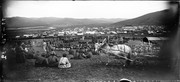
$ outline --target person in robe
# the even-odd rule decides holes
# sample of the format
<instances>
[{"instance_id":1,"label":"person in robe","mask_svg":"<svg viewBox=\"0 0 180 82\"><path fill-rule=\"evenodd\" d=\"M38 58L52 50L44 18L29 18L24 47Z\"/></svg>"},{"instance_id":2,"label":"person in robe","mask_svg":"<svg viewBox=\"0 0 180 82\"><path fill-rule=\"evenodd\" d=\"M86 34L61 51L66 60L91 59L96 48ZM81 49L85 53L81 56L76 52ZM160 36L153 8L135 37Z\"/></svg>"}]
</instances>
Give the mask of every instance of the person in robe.
<instances>
[{"instance_id":1,"label":"person in robe","mask_svg":"<svg viewBox=\"0 0 180 82\"><path fill-rule=\"evenodd\" d=\"M17 45L15 49L16 53L16 62L19 63L25 63L26 58L25 57L25 52L23 48L21 43L18 44L20 45Z\"/></svg>"},{"instance_id":2,"label":"person in robe","mask_svg":"<svg viewBox=\"0 0 180 82\"><path fill-rule=\"evenodd\" d=\"M63 54L63 57L60 58L58 66L60 68L70 68L71 67L71 63L69 61L67 57L67 54Z\"/></svg>"},{"instance_id":3,"label":"person in robe","mask_svg":"<svg viewBox=\"0 0 180 82\"><path fill-rule=\"evenodd\" d=\"M48 59L48 66L51 67L58 67L58 57L57 57L55 52L53 50L50 55L47 59Z\"/></svg>"},{"instance_id":4,"label":"person in robe","mask_svg":"<svg viewBox=\"0 0 180 82\"><path fill-rule=\"evenodd\" d=\"M35 65L36 67L40 67L47 66L48 65L48 61L46 57L45 59L45 55L42 55L38 52L40 51L35 52L37 53L35 58L36 60L35 61Z\"/></svg>"},{"instance_id":5,"label":"person in robe","mask_svg":"<svg viewBox=\"0 0 180 82\"><path fill-rule=\"evenodd\" d=\"M44 40L43 45L43 49L46 53L47 51L47 47L46 49L47 45L47 44Z\"/></svg>"}]
</instances>

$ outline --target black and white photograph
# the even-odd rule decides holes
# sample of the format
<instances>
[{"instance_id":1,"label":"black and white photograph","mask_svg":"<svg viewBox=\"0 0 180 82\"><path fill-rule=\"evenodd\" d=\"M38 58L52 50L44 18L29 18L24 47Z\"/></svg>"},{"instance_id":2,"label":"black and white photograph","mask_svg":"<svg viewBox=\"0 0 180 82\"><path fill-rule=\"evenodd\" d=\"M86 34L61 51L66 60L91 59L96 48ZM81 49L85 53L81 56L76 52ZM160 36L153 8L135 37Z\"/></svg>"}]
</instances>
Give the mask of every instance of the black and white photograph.
<instances>
[{"instance_id":1,"label":"black and white photograph","mask_svg":"<svg viewBox=\"0 0 180 82\"><path fill-rule=\"evenodd\" d=\"M1 81L4 82L18 81L16 82L32 82L36 81L45 82L125 82L132 82L151 81L164 82L174 81L172 82L180 81L180 48L179 5L179 1L169 1L165 0L157 1L138 1L132 0L124 1L126 0L118 1L101 1L75 0L69 1L61 0L63 1L31 0L26 1L24 0L10 0L2 2L1 6L1 51Z\"/></svg>"}]
</instances>

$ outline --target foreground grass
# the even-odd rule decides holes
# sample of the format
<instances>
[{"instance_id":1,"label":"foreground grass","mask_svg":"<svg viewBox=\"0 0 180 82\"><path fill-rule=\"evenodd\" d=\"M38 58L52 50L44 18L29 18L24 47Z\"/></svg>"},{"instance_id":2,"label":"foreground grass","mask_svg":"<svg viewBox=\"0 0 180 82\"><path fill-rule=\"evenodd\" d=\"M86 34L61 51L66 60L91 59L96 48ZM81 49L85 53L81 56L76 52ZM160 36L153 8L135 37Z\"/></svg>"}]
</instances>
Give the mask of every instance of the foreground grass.
<instances>
[{"instance_id":1,"label":"foreground grass","mask_svg":"<svg viewBox=\"0 0 180 82\"><path fill-rule=\"evenodd\" d=\"M7 73L7 77L9 77L5 80L10 81L48 81L53 80L65 82L65 81L69 82L70 81L76 81L95 80L110 80L114 79L118 80L123 78L127 78L133 80L145 80L156 79L163 80L176 79L175 76L166 70L163 70L162 68L155 66L148 66L144 67L140 66L140 67L133 66L133 65L127 68L124 68L122 62L123 61L113 61L107 66L105 65L106 61L106 58L103 58L101 63L100 61L100 57L98 56L92 56L94 57L90 59L74 60L71 59L70 62L72 63L72 67L68 69L61 69L54 67L55 68L45 67L34 67L34 59L31 59L27 60L25 64L21 64L17 65L16 66L13 70L9 70L9 73Z\"/></svg>"}]
</instances>

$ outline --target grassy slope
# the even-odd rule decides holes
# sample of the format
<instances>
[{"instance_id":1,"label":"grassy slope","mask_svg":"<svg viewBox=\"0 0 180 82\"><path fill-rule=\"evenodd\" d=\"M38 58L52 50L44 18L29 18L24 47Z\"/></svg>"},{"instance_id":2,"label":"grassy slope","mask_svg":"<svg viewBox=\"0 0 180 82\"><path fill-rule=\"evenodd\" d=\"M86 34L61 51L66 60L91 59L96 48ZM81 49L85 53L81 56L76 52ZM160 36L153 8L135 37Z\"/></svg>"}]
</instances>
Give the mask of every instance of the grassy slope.
<instances>
[{"instance_id":1,"label":"grassy slope","mask_svg":"<svg viewBox=\"0 0 180 82\"><path fill-rule=\"evenodd\" d=\"M100 56L96 55L94 55L91 59L87 59L77 60L71 59L70 62L72 63L72 67L68 69L63 69L44 67L34 67L33 63L34 61L33 59L29 60L24 64L16 65L16 69L12 70L9 70L9 73L7 73L8 79L7 77L7 81L11 81L14 80L18 81L20 80L37 81L41 80L46 81L55 80L64 82L67 81L67 82L72 81L92 80L110 80L114 79L118 80L123 78L127 78L133 80L138 80L142 79L146 80L153 79L165 80L172 79L176 79L173 74L172 74L166 70L162 70L165 68L159 68L159 67L155 65L149 66L146 67L142 66L137 67L132 65L132 66L128 68L124 68L122 65L123 61L111 61L109 65L107 66L104 64L107 62L107 58L106 57L102 57L102 62L100 62ZM40 47L35 47L33 48L37 51L43 52L42 48ZM65 52L56 51L58 52L55 52L59 55L63 55L61 54Z\"/></svg>"}]
</instances>

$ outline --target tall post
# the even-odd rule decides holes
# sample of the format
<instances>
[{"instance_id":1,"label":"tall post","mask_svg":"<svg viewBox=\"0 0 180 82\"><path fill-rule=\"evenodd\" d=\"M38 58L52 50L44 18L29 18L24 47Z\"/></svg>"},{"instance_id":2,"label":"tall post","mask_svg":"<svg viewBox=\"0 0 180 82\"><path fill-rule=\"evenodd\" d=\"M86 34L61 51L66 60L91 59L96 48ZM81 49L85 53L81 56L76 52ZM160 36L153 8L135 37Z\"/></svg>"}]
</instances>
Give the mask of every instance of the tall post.
<instances>
[{"instance_id":1,"label":"tall post","mask_svg":"<svg viewBox=\"0 0 180 82\"><path fill-rule=\"evenodd\" d=\"M108 39L107 43L109 43L109 36L108 34Z\"/></svg>"}]
</instances>

